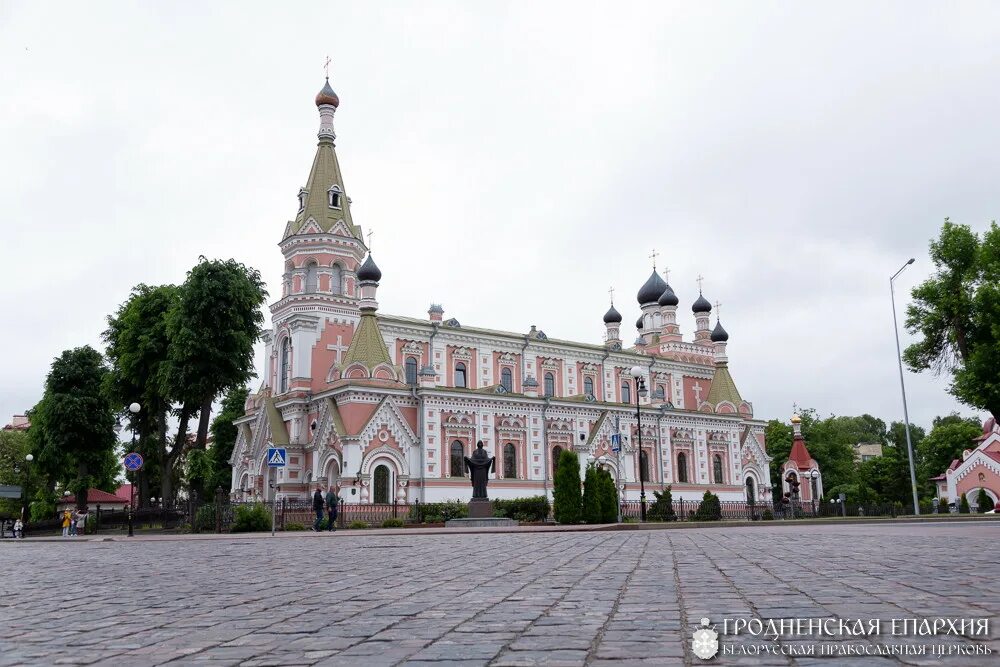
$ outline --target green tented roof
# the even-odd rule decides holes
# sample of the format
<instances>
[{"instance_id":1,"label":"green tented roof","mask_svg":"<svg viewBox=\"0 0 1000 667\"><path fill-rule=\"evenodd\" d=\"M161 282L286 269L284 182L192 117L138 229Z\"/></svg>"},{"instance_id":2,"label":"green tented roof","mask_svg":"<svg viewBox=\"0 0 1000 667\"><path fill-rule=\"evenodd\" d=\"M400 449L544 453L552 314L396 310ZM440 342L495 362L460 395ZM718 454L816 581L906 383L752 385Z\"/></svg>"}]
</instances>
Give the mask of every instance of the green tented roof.
<instances>
[{"instance_id":1,"label":"green tented roof","mask_svg":"<svg viewBox=\"0 0 1000 667\"><path fill-rule=\"evenodd\" d=\"M273 445L289 445L289 438L284 421L279 411L276 406L273 398L266 398L266 405L267 416L271 434L271 441Z\"/></svg>"},{"instance_id":2,"label":"green tented roof","mask_svg":"<svg viewBox=\"0 0 1000 667\"><path fill-rule=\"evenodd\" d=\"M379 329L377 318L373 311L363 311L358 326L341 366L345 368L355 363L360 363L370 370L381 364L392 364L389 353L383 337Z\"/></svg>"},{"instance_id":3,"label":"green tented roof","mask_svg":"<svg viewBox=\"0 0 1000 667\"><path fill-rule=\"evenodd\" d=\"M719 364L716 367L708 396L705 401L715 406L724 401L728 401L738 407L742 400L737 388L728 370L727 364Z\"/></svg>"},{"instance_id":4,"label":"green tented roof","mask_svg":"<svg viewBox=\"0 0 1000 667\"><path fill-rule=\"evenodd\" d=\"M328 139L321 139L314 160L305 188L306 192L306 205L287 227L287 236L296 234L310 218L314 218L323 232L329 232L339 220L343 220L355 239L363 241L360 230L353 223L340 169L333 143ZM328 204L328 190L335 184L341 189L340 208L331 208Z\"/></svg>"}]
</instances>

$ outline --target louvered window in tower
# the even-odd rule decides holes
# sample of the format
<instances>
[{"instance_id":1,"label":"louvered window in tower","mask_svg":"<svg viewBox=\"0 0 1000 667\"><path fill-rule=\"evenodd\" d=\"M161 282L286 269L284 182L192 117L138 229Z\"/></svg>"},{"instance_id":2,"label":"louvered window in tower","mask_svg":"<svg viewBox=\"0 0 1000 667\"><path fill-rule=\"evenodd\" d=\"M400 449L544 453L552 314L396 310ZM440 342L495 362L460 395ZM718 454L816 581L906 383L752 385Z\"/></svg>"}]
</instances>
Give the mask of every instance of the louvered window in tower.
<instances>
[{"instance_id":1,"label":"louvered window in tower","mask_svg":"<svg viewBox=\"0 0 1000 667\"><path fill-rule=\"evenodd\" d=\"M307 265L306 269L305 292L308 293L314 293L317 291L318 283L318 267L315 262L311 262Z\"/></svg>"},{"instance_id":2,"label":"louvered window in tower","mask_svg":"<svg viewBox=\"0 0 1000 667\"><path fill-rule=\"evenodd\" d=\"M328 204L330 208L341 208L341 190L336 184L328 190Z\"/></svg>"},{"instance_id":3,"label":"louvered window in tower","mask_svg":"<svg viewBox=\"0 0 1000 667\"><path fill-rule=\"evenodd\" d=\"M299 209L300 213L304 209L306 205L307 191L301 188L298 194L299 205Z\"/></svg>"}]
</instances>

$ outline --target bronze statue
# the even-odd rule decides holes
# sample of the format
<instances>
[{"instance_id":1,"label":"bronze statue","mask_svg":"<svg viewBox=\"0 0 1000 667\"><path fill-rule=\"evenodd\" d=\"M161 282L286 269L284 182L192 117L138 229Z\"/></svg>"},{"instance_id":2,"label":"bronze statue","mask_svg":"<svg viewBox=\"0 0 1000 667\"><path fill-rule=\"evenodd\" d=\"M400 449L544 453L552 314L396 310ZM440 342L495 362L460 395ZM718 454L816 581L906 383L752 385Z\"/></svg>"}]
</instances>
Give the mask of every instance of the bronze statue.
<instances>
[{"instance_id":1,"label":"bronze statue","mask_svg":"<svg viewBox=\"0 0 1000 667\"><path fill-rule=\"evenodd\" d=\"M494 470L495 462L495 457L489 456L485 450L482 441L478 441L472 457L464 457L466 471L470 473L473 489L473 499L487 499L487 485L489 477L489 473Z\"/></svg>"}]
</instances>

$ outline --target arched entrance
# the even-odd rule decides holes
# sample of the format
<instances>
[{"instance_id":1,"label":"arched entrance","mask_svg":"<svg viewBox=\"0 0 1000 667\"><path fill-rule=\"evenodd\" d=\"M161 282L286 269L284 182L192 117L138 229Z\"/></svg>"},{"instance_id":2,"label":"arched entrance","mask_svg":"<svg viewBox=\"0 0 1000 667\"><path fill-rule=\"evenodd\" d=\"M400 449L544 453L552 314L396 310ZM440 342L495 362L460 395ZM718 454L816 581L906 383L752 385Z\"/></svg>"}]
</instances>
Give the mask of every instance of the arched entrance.
<instances>
[{"instance_id":1,"label":"arched entrance","mask_svg":"<svg viewBox=\"0 0 1000 667\"><path fill-rule=\"evenodd\" d=\"M386 504L390 503L391 476L388 466L380 463L375 468L373 474L373 503Z\"/></svg>"},{"instance_id":2,"label":"arched entrance","mask_svg":"<svg viewBox=\"0 0 1000 667\"><path fill-rule=\"evenodd\" d=\"M746 499L748 504L752 504L756 502L755 483L753 477L747 477L745 482L746 488Z\"/></svg>"}]
</instances>

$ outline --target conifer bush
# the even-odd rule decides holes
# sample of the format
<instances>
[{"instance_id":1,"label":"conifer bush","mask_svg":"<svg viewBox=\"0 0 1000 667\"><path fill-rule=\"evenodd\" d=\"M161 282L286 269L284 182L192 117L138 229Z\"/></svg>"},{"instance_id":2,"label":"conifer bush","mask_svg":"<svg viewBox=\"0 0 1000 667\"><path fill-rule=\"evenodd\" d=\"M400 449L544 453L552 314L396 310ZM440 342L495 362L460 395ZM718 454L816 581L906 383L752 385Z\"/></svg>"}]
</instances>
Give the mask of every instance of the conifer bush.
<instances>
[{"instance_id":1,"label":"conifer bush","mask_svg":"<svg viewBox=\"0 0 1000 667\"><path fill-rule=\"evenodd\" d=\"M553 511L556 522L563 524L578 524L581 519L582 499L579 461L576 452L565 450L561 454L554 482L554 496Z\"/></svg>"},{"instance_id":2,"label":"conifer bush","mask_svg":"<svg viewBox=\"0 0 1000 667\"><path fill-rule=\"evenodd\" d=\"M677 517L673 508L671 487L668 485L663 492L653 491L655 501L647 512L647 519L654 521L676 521Z\"/></svg>"},{"instance_id":3,"label":"conifer bush","mask_svg":"<svg viewBox=\"0 0 1000 667\"><path fill-rule=\"evenodd\" d=\"M977 498L977 504L979 513L984 513L993 510L995 506L994 502L985 491L984 489L980 489Z\"/></svg>"},{"instance_id":4,"label":"conifer bush","mask_svg":"<svg viewBox=\"0 0 1000 667\"><path fill-rule=\"evenodd\" d=\"M700 504L693 517L694 521L718 521L722 519L720 499L710 491L706 491Z\"/></svg>"},{"instance_id":5,"label":"conifer bush","mask_svg":"<svg viewBox=\"0 0 1000 667\"><path fill-rule=\"evenodd\" d=\"M968 514L971 512L967 497L965 493L963 493L960 500L959 511L960 514Z\"/></svg>"},{"instance_id":6,"label":"conifer bush","mask_svg":"<svg viewBox=\"0 0 1000 667\"><path fill-rule=\"evenodd\" d=\"M599 493L601 512L601 523L616 523L618 516L618 494L614 479L610 472L605 469L598 470L599 484Z\"/></svg>"},{"instance_id":7,"label":"conifer bush","mask_svg":"<svg viewBox=\"0 0 1000 667\"><path fill-rule=\"evenodd\" d=\"M585 473L584 488L582 499L582 517L584 522L588 524L597 524L601 522L602 517L599 486L600 482L598 474L594 464L588 465Z\"/></svg>"}]
</instances>

